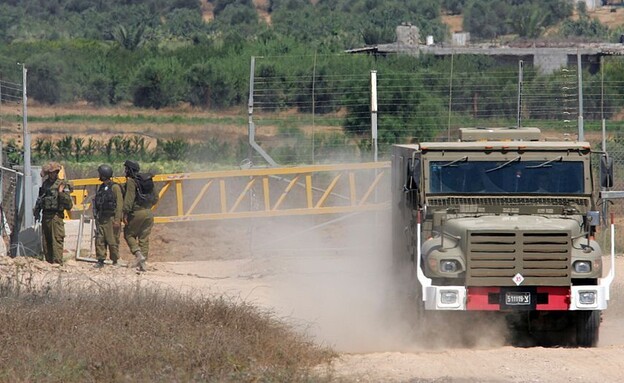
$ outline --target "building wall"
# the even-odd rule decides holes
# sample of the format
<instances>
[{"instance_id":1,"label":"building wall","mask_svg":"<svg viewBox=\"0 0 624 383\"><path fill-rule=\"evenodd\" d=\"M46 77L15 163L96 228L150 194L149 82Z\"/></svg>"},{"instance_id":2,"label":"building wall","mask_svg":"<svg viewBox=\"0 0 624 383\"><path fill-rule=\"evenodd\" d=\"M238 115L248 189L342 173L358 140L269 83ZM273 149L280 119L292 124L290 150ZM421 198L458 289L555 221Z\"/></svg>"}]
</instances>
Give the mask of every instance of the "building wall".
<instances>
[{"instance_id":1,"label":"building wall","mask_svg":"<svg viewBox=\"0 0 624 383\"><path fill-rule=\"evenodd\" d=\"M571 2L576 8L576 4L580 2L584 2L586 5L588 10L593 10L602 6L603 1L601 0L571 0Z\"/></svg>"},{"instance_id":2,"label":"building wall","mask_svg":"<svg viewBox=\"0 0 624 383\"><path fill-rule=\"evenodd\" d=\"M558 70L562 67L567 66L568 62L568 54L554 53L536 52L534 55L533 62L534 66L538 69L540 73L545 74L551 74Z\"/></svg>"},{"instance_id":3,"label":"building wall","mask_svg":"<svg viewBox=\"0 0 624 383\"><path fill-rule=\"evenodd\" d=\"M419 28L415 26L407 24L408 25L403 25L397 26L396 31L397 39L397 43L406 45L415 46L419 45L420 39Z\"/></svg>"}]
</instances>

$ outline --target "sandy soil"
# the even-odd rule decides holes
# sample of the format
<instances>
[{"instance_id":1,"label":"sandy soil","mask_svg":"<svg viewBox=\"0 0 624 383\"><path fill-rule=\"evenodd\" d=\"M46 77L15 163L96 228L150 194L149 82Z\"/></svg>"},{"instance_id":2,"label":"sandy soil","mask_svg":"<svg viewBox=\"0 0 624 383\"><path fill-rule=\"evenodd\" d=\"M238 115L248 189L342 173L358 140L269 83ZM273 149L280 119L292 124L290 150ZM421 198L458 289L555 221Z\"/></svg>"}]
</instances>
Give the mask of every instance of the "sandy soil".
<instances>
[{"instance_id":1,"label":"sandy soil","mask_svg":"<svg viewBox=\"0 0 624 383\"><path fill-rule=\"evenodd\" d=\"M603 24L611 28L615 28L622 25L624 21L624 7L620 6L608 6L597 8L596 10L588 12L589 16L593 18L597 19Z\"/></svg>"},{"instance_id":2,"label":"sandy soil","mask_svg":"<svg viewBox=\"0 0 624 383\"><path fill-rule=\"evenodd\" d=\"M592 349L525 347L512 347L505 340L505 330L493 322L454 323L465 327L467 336L452 336L453 325L440 322L437 334L427 339L414 335L419 324L409 313L409 303L398 294L402 287L391 271L387 225L380 215L361 215L346 219L313 218L294 221L276 220L164 225L157 226L152 236L152 253L146 273L138 274L131 269L108 266L101 270L94 269L91 263L71 261L61 268L25 258L14 260L0 256L0 266L21 262L21 269L56 282L60 276L67 280L141 284L195 294L224 296L258 305L309 334L320 343L332 346L342 354L333 364L333 377L363 382L621 382L624 363L624 256L616 257L617 274L609 309L604 313L599 346ZM0 271L11 271L11 267L0 267ZM130 259L124 247L123 259Z\"/></svg>"}]
</instances>

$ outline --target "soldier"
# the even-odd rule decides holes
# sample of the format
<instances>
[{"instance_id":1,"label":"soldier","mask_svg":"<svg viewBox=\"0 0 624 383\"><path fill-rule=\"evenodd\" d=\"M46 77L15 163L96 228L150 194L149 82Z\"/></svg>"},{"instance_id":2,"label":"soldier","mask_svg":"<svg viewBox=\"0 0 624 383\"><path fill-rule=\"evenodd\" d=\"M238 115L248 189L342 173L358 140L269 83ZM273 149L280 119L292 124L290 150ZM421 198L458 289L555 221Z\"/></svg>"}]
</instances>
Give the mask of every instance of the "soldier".
<instances>
[{"instance_id":1,"label":"soldier","mask_svg":"<svg viewBox=\"0 0 624 383\"><path fill-rule=\"evenodd\" d=\"M57 162L52 162L43 166L41 174L43 179L42 187L40 187L34 211L35 221L41 219L42 233L42 244L45 260L50 263L63 264L63 255L65 231L64 224L64 211L72 209L73 203L70 194L70 187L62 180L58 176L62 166Z\"/></svg>"},{"instance_id":2,"label":"soldier","mask_svg":"<svg viewBox=\"0 0 624 383\"><path fill-rule=\"evenodd\" d=\"M157 197L153 189L153 182L150 190L145 186L143 174L139 174L140 167L138 163L132 160L128 160L124 162L126 177L126 184L123 207L124 221L124 237L129 247L131 252L135 257L135 263L138 271L145 271L145 263L148 257L149 247L149 236L154 223L153 215L151 208L157 201ZM151 176L148 181L151 182Z\"/></svg>"},{"instance_id":3,"label":"soldier","mask_svg":"<svg viewBox=\"0 0 624 383\"><path fill-rule=\"evenodd\" d=\"M96 255L98 262L95 266L97 269L103 267L108 248L113 265L117 265L119 257L119 238L121 225L123 204L123 196L121 186L112 180L113 174L113 168L107 164L103 164L98 167L99 180L103 182L98 188L94 200L94 214L96 221L97 232L96 235Z\"/></svg>"}]
</instances>

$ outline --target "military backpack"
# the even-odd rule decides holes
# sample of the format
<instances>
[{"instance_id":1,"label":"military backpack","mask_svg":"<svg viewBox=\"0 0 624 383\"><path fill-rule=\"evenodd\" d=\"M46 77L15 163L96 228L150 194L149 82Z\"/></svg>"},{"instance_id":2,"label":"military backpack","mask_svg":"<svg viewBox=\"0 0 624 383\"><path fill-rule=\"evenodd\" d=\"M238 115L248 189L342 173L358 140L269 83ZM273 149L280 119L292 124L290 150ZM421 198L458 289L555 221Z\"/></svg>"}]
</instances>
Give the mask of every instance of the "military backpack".
<instances>
[{"instance_id":1,"label":"military backpack","mask_svg":"<svg viewBox=\"0 0 624 383\"><path fill-rule=\"evenodd\" d=\"M142 206L150 206L156 203L157 200L154 188L153 175L150 173L139 173L135 176L135 180L137 185L136 195L135 199L138 204Z\"/></svg>"}]
</instances>

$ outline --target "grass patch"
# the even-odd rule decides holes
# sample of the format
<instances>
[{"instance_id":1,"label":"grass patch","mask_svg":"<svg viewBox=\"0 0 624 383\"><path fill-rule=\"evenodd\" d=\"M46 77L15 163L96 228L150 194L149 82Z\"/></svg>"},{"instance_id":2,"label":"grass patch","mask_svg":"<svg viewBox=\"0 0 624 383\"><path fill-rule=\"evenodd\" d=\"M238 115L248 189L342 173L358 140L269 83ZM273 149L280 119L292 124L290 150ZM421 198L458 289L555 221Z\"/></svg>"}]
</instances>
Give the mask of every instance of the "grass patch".
<instances>
[{"instance_id":1,"label":"grass patch","mask_svg":"<svg viewBox=\"0 0 624 383\"><path fill-rule=\"evenodd\" d=\"M330 376L319 376L314 367L328 363L335 355L331 350L318 346L271 315L243 302L233 302L226 298L198 297L144 286L138 283L134 286L110 286L92 282L89 287L65 284L60 277L51 283L32 283L32 276L20 277L15 274L0 278L0 382L83 382L87 381L130 382L218 381L223 382L287 382L330 381Z\"/></svg>"},{"instance_id":2,"label":"grass patch","mask_svg":"<svg viewBox=\"0 0 624 383\"><path fill-rule=\"evenodd\" d=\"M238 117L233 116L213 117L198 117L179 115L168 115L164 116L144 114L135 114L102 115L78 114L61 114L50 116L28 116L28 121L32 123L81 123L114 124L130 124L134 125L147 124L169 124L192 125L221 124L246 126L247 122L246 116ZM20 122L22 117L18 115L10 114L5 114L1 116L5 121Z\"/></svg>"}]
</instances>

